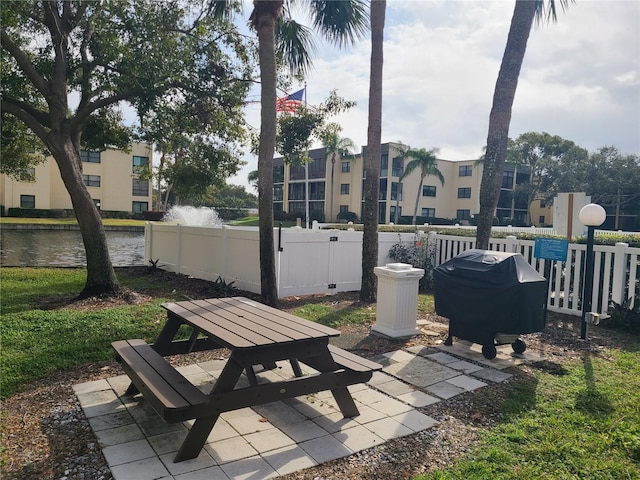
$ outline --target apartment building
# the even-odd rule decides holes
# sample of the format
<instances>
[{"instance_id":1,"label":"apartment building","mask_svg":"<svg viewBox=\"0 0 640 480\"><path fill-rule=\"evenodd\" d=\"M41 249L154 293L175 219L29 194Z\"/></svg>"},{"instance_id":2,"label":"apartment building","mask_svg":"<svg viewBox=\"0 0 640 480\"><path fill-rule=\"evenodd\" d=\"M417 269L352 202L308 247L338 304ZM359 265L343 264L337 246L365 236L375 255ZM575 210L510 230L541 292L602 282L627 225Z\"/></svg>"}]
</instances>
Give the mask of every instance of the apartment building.
<instances>
[{"instance_id":1,"label":"apartment building","mask_svg":"<svg viewBox=\"0 0 640 480\"><path fill-rule=\"evenodd\" d=\"M152 158L152 147L148 144L134 143L128 153L120 150L92 151L80 151L84 182L94 202L100 210L139 213L150 209L152 204L152 187L150 181L138 179L139 168L148 165ZM6 175L0 175L0 203L6 211L10 208L61 209L73 209L71 199L63 183L57 164L52 157L47 157L45 161L32 168L30 174L24 178L17 180Z\"/></svg>"},{"instance_id":2,"label":"apartment building","mask_svg":"<svg viewBox=\"0 0 640 480\"><path fill-rule=\"evenodd\" d=\"M479 196L483 165L475 160L455 161L438 159L438 167L446 181L442 185L436 176L426 176L420 190L420 171L416 170L400 183L400 178L409 159L403 161L400 157L399 144L386 143L381 146L380 190L379 197L378 220L380 224L394 222L401 216L412 216L417 201L417 217L457 219L462 224L469 223L473 215L479 211ZM306 208L306 183L309 183L309 215L311 219L322 219L328 222L337 221L339 213L354 212L360 219L363 213L364 169L363 159L367 147L363 147L363 153L350 158L338 158L334 163L327 156L325 147L308 151L312 161L307 166L286 164L283 158L274 158L274 211L296 213L304 219ZM500 218L508 218L527 223L529 209L512 194L517 184L529 182L529 175L527 171L506 165L499 203L496 214ZM531 216L531 222L535 224L549 222L552 217L550 208L544 206L536 210L536 216Z\"/></svg>"}]
</instances>

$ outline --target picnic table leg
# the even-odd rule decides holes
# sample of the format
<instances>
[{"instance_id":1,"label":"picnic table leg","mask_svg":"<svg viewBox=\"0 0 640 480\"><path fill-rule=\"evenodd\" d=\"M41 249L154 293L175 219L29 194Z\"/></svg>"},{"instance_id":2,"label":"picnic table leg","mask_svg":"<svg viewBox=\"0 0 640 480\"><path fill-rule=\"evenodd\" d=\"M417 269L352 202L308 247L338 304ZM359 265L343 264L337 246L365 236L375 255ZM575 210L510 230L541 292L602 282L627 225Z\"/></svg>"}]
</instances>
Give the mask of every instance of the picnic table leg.
<instances>
[{"instance_id":1,"label":"picnic table leg","mask_svg":"<svg viewBox=\"0 0 640 480\"><path fill-rule=\"evenodd\" d=\"M339 387L331 390L335 400L339 407L341 412L345 418L355 417L359 415L359 411L347 387ZM328 349L326 352L318 356L316 365L313 366L322 372L330 372L336 370L336 365Z\"/></svg>"},{"instance_id":2,"label":"picnic table leg","mask_svg":"<svg viewBox=\"0 0 640 480\"><path fill-rule=\"evenodd\" d=\"M174 459L174 463L195 458L199 455L221 412L217 411L208 417L202 417L196 419ZM226 392L233 390L244 369L242 365L234 359L233 353L227 362L209 395L212 399L212 402L215 406L215 397L217 393Z\"/></svg>"}]
</instances>

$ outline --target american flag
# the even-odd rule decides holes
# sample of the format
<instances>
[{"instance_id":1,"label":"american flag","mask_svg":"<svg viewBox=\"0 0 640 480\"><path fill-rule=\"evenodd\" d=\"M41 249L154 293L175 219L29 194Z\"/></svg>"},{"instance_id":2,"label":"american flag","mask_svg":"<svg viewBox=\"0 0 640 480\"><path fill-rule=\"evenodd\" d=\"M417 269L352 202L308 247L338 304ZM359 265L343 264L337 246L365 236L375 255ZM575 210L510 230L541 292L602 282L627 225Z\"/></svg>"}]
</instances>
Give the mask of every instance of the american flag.
<instances>
[{"instance_id":1,"label":"american flag","mask_svg":"<svg viewBox=\"0 0 640 480\"><path fill-rule=\"evenodd\" d=\"M277 99L276 104L276 112L295 112L302 104L302 100L304 92L304 88L287 96Z\"/></svg>"}]
</instances>

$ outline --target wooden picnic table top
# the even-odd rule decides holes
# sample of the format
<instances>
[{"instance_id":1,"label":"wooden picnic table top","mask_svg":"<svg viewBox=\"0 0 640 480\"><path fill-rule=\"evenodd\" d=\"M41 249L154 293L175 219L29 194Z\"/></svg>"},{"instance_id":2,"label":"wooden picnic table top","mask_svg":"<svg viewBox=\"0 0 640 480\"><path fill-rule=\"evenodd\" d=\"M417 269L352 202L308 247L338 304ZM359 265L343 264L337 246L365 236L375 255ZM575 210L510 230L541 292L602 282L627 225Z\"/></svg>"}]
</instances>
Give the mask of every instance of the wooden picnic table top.
<instances>
[{"instance_id":1,"label":"wooden picnic table top","mask_svg":"<svg viewBox=\"0 0 640 480\"><path fill-rule=\"evenodd\" d=\"M196 300L167 303L162 305L170 314L178 317L204 334L211 336L224 346L231 349L247 349L326 339L341 335L338 330L312 322L243 297Z\"/></svg>"}]
</instances>

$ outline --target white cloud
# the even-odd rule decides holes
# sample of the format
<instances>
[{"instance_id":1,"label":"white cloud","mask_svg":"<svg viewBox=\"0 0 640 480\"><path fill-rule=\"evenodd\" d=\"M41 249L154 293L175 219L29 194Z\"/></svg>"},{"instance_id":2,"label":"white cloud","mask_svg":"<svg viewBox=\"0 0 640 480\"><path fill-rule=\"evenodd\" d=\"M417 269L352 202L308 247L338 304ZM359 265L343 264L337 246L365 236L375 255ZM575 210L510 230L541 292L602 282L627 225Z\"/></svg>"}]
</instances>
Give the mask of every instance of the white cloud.
<instances>
[{"instance_id":1,"label":"white cloud","mask_svg":"<svg viewBox=\"0 0 640 480\"><path fill-rule=\"evenodd\" d=\"M514 1L412 1L390 0L387 4L384 51L383 104L383 142L400 141L418 148L440 147L440 157L454 160L477 158L485 145L493 92L506 41L514 5ZM625 153L640 154L640 2L619 0L603 1L581 1L569 5L566 12L559 11L557 22L545 23L533 29L530 36L514 104L510 135L513 139L526 131L544 131L569 139L590 150L606 145L614 145ZM336 118L344 128L343 135L351 138L359 145L366 144L369 79L370 41L366 39L344 51L323 44L315 62L315 70L307 79L310 104L321 102L333 88L343 97L359 102L357 108ZM256 168L255 159L251 159L252 169Z\"/></svg>"}]
</instances>

